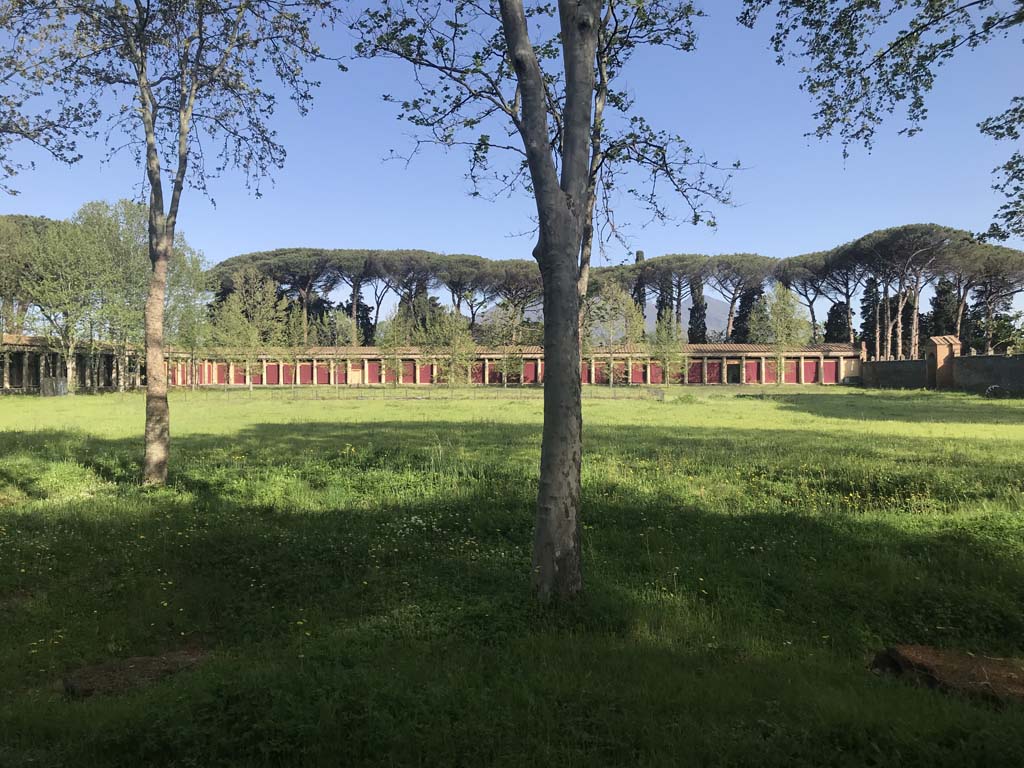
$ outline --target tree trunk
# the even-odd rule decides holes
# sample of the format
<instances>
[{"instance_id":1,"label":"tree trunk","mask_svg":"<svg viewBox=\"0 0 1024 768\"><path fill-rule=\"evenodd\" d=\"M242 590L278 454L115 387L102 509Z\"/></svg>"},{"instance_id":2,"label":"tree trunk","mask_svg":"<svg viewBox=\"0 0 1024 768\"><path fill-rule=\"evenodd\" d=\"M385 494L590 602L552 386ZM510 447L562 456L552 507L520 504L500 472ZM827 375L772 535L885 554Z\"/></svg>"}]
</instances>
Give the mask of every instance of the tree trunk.
<instances>
[{"instance_id":1,"label":"tree trunk","mask_svg":"<svg viewBox=\"0 0 1024 768\"><path fill-rule=\"evenodd\" d=\"M911 359L916 360L919 358L919 335L920 331L919 322L920 292L920 288L915 288L913 298L913 314L911 326L911 346L910 353Z\"/></svg>"},{"instance_id":2,"label":"tree trunk","mask_svg":"<svg viewBox=\"0 0 1024 768\"><path fill-rule=\"evenodd\" d=\"M165 366L164 343L164 312L168 264L172 250L173 234L169 235L165 232L161 237L151 239L152 273L144 312L147 377L145 438L145 450L143 470L143 483L147 485L162 485L166 483L170 446L169 408L167 394L167 372Z\"/></svg>"},{"instance_id":3,"label":"tree trunk","mask_svg":"<svg viewBox=\"0 0 1024 768\"><path fill-rule=\"evenodd\" d=\"M962 298L958 301L957 314L955 320L955 334L958 339L961 338L962 321L966 310L967 302L967 295L966 291Z\"/></svg>"},{"instance_id":4,"label":"tree trunk","mask_svg":"<svg viewBox=\"0 0 1024 768\"><path fill-rule=\"evenodd\" d=\"M885 341L885 359L888 360L892 359L892 330L893 324L891 316L892 310L888 284L884 287L883 298L884 303Z\"/></svg>"},{"instance_id":5,"label":"tree trunk","mask_svg":"<svg viewBox=\"0 0 1024 768\"><path fill-rule=\"evenodd\" d=\"M737 297L735 295L731 300L729 306L727 320L727 326L725 336L726 340L731 340L735 316L735 310L737 301Z\"/></svg>"},{"instance_id":6,"label":"tree trunk","mask_svg":"<svg viewBox=\"0 0 1024 768\"><path fill-rule=\"evenodd\" d=\"M533 588L542 600L571 597L582 591L581 546L578 515L581 483L582 427L579 332L578 321L580 304L576 271L577 250L571 232L563 232L560 243L548 245L540 260L544 286L545 324L544 423L533 557Z\"/></svg>"},{"instance_id":7,"label":"tree trunk","mask_svg":"<svg viewBox=\"0 0 1024 768\"><path fill-rule=\"evenodd\" d=\"M850 345L856 343L856 338L854 328L852 305L853 295L848 293L845 297L846 303L848 329L849 341Z\"/></svg>"},{"instance_id":8,"label":"tree trunk","mask_svg":"<svg viewBox=\"0 0 1024 768\"><path fill-rule=\"evenodd\" d=\"M897 300L896 315L895 319L896 331L895 338L897 346L896 352L898 361L904 359L904 339L903 314L906 304L906 295L902 288L898 291Z\"/></svg>"},{"instance_id":9,"label":"tree trunk","mask_svg":"<svg viewBox=\"0 0 1024 768\"><path fill-rule=\"evenodd\" d=\"M65 352L65 362L67 381L67 386L68 394L75 394L77 387L77 371L75 350L72 348Z\"/></svg>"},{"instance_id":10,"label":"tree trunk","mask_svg":"<svg viewBox=\"0 0 1024 768\"><path fill-rule=\"evenodd\" d=\"M876 301L873 311L874 315L874 360L879 360L881 353L881 307L880 303Z\"/></svg>"},{"instance_id":11,"label":"tree trunk","mask_svg":"<svg viewBox=\"0 0 1024 768\"><path fill-rule=\"evenodd\" d=\"M127 384L128 360L128 352L126 347L122 349L118 362L118 391L122 393L126 392Z\"/></svg>"},{"instance_id":12,"label":"tree trunk","mask_svg":"<svg viewBox=\"0 0 1024 768\"><path fill-rule=\"evenodd\" d=\"M814 306L814 302L808 299L808 306L812 327L812 334L811 338L812 344L817 344L819 340L818 327Z\"/></svg>"}]
</instances>

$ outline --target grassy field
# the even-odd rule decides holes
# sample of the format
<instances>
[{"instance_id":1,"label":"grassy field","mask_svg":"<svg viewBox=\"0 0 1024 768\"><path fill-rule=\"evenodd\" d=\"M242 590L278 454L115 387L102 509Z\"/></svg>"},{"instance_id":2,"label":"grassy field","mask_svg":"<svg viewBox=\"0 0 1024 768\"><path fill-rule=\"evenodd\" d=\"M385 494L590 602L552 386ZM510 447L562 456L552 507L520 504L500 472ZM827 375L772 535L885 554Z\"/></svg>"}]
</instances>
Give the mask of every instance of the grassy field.
<instances>
[{"instance_id":1,"label":"grassy field","mask_svg":"<svg viewBox=\"0 0 1024 768\"><path fill-rule=\"evenodd\" d=\"M588 398L585 407L585 599L567 609L538 608L528 595L529 553L542 414L538 392L486 390L464 400L439 390L417 400L386 393L323 400L293 399L288 392L177 394L172 399L174 453L170 487L154 492L136 487L144 403L139 395L0 400L0 766L552 765L567 766L1024 766L1024 706L995 707L876 677L866 667L875 650L897 642L925 643L999 655L1024 655L1024 401L993 401L953 394L736 387L670 390L664 400ZM54 687L64 673L84 665L184 648L209 652L203 664L135 693L70 701Z\"/></svg>"}]
</instances>

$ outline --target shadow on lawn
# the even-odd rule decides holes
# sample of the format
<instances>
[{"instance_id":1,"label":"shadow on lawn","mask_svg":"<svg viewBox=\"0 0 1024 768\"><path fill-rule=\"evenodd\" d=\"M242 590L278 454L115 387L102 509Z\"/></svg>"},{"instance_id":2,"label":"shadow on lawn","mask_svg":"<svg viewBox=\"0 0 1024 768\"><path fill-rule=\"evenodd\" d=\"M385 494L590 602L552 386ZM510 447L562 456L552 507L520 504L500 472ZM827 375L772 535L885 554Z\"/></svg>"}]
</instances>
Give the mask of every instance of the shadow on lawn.
<instances>
[{"instance_id":1,"label":"shadow on lawn","mask_svg":"<svg viewBox=\"0 0 1024 768\"><path fill-rule=\"evenodd\" d=\"M894 398L892 391L874 390L863 390L848 393L841 397L831 394L804 392L790 394L769 392L753 396L777 403L783 408L819 417L838 419L906 422L910 423L991 424L1017 425L1024 424L1024 407L1017 402L982 400L976 396L968 396L963 394L928 391L904 393Z\"/></svg>"},{"instance_id":2,"label":"shadow on lawn","mask_svg":"<svg viewBox=\"0 0 1024 768\"><path fill-rule=\"evenodd\" d=\"M24 469L17 481L46 503L44 474L59 461L88 468L106 488L84 488L54 510L0 506L0 523L29 573L0 572L0 591L22 589L28 602L0 609L7 635L0 689L41 687L66 668L110 658L160 652L188 643L215 651L212 666L106 710L112 728L97 728L89 717L103 702L56 710L26 694L0 720L21 723L22 748L47 743L119 764L254 764L419 762L428 753L439 763L672 763L681 750L700 764L816 765L834 752L864 765L884 753L921 756L918 765L986 764L989 750L1014 746L1014 724L966 704L933 703L928 694L878 685L861 669L872 651L897 641L955 646L990 653L1024 652L1024 564L994 529L976 536L963 529L864 522L853 516L731 511L665 490L672 484L639 486L610 475L589 479L584 490L586 599L563 610L546 610L529 599L529 555L539 431L538 425L427 422L313 423L256 424L230 436L177 436L170 489L148 492L136 487L138 442L55 432L7 433L0 456ZM802 475L809 460L863 486L865 506L882 506L902 482L952 502L965 498L953 484L918 485L933 474L925 461L894 467L893 487L867 484L873 461L892 461L891 449L867 439L842 445L828 432L733 430L701 435L653 427L631 442L619 427L586 427L590 459L639 468L648 461L670 469L686 459L728 478L758 466L782 484L803 476L806 489L830 494L835 477ZM330 498L338 483L353 503L289 512L290 493ZM1012 465L971 458L957 464L957 475L1002 476ZM68 639L27 661L22 651L57 626ZM931 450L931 440L900 441L908 457ZM1007 492L1005 484L987 488L988 499ZM963 731L942 742L953 722Z\"/></svg>"},{"instance_id":3,"label":"shadow on lawn","mask_svg":"<svg viewBox=\"0 0 1024 768\"><path fill-rule=\"evenodd\" d=\"M184 631L216 646L298 637L295 623L313 615L338 632L353 624L420 639L462 636L484 643L552 628L552 617L527 600L538 426L394 422L356 425L316 423L255 424L230 437L198 435L177 438L171 491L148 492L134 487L136 441L89 438L58 433L18 433L0 448L0 458L28 454L39 473L54 459L73 458L115 488L109 496L90 491L66 502L56 518L0 507L0 521L42 546L54 572L41 575L46 593L72 613L96 610L124 632L125 647L160 645L156 638ZM588 601L555 619L555 625L623 635L666 632L683 640L695 634L737 652L755 637L796 640L859 653L889 642L957 643L987 651L1020 650L1024 629L1024 565L990 537L973 536L959 528L899 527L837 515L731 513L656 489L641 493L627 483L602 478L589 481L584 490ZM766 434L753 430L727 430L721 435L686 435L670 429L647 429L643 445L623 444L619 429L587 427L591 455L625 463L698 456L705 470L770 467L781 484L802 477L805 491L828 494L859 488L865 509L884 507L898 491L956 503L967 497L958 476L1013 472L1013 463L960 460L955 477L940 483L927 463L905 464L880 485L870 458L893 456L867 440L831 456L834 436L816 432ZM290 511L288 494L330 493L332 482L355 482L369 478L345 508ZM833 473L804 477L802 466L781 460L791 452L797 462L814 456ZM900 442L909 457L925 450L929 441L912 439ZM976 492L979 498L1000 498L1006 483ZM103 510L107 504L133 512L120 518ZM181 617L160 605L169 594ZM38 491L38 478L24 477L19 482ZM20 629L30 635L38 630L27 619ZM751 494L773 492L750 484ZM266 486L284 490L268 497Z\"/></svg>"}]
</instances>

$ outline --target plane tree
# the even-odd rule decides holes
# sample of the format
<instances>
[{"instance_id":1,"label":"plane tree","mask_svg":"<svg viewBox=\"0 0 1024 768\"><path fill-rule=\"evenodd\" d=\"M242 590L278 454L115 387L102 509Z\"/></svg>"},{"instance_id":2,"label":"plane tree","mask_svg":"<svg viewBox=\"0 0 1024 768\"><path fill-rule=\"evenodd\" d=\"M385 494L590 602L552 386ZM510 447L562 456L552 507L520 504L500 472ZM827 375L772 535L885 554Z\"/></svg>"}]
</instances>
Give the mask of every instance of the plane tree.
<instances>
[{"instance_id":1,"label":"plane tree","mask_svg":"<svg viewBox=\"0 0 1024 768\"><path fill-rule=\"evenodd\" d=\"M370 7L354 24L361 56L397 58L412 65L418 89L408 98L395 98L401 115L418 127L422 142L469 149L471 181L495 180L502 189L527 189L537 206L535 258L542 274L545 323L545 412L532 572L534 589L542 599L571 597L582 590L580 523L581 410L579 372L579 303L587 287L597 202L612 199L616 172L636 168L643 178L620 186L657 214L668 215L656 193L664 188L679 194L696 221L708 220L706 202L727 197L717 165L698 155L678 136L653 128L635 108L633 97L616 80L637 51L654 46L688 50L695 44L691 20L697 12L691 2L606 0L561 0L556 4L501 0L487 3L431 0L397 0ZM511 164L496 162L497 149L513 154Z\"/></svg>"},{"instance_id":2,"label":"plane tree","mask_svg":"<svg viewBox=\"0 0 1024 768\"><path fill-rule=\"evenodd\" d=\"M307 65L324 58L312 31L333 21L339 11L330 0L248 0L234 4L200 0L154 0L150 2L115 0L21 0L0 14L4 30L18 45L15 55L38 64L16 75L56 102L58 110L83 119L69 124L73 131L87 124L92 106L98 106L109 121L104 133L113 149L133 152L144 168L148 199L148 248L151 272L144 315L147 377L145 443L142 477L144 484L164 485L170 452L170 418L164 362L164 314L169 263L172 257L181 201L187 186L206 192L208 181L229 168L238 170L258 193L260 180L284 162L285 152L270 124L282 96L290 98L302 113L308 109L316 84L307 73Z\"/></svg>"}]
</instances>

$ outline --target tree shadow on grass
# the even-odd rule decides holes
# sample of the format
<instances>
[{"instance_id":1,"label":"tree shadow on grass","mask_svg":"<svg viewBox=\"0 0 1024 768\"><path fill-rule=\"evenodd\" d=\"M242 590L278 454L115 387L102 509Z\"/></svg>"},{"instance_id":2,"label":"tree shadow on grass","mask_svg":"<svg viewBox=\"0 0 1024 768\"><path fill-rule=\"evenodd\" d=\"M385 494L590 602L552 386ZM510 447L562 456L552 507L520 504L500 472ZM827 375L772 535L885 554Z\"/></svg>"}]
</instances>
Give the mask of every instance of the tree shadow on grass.
<instances>
[{"instance_id":1,"label":"tree shadow on grass","mask_svg":"<svg viewBox=\"0 0 1024 768\"><path fill-rule=\"evenodd\" d=\"M135 487L137 441L27 431L0 445L0 463L25 456L23 483L37 489L50 461L77 461L106 484L55 500L0 507L4 561L12 564L0 584L42 596L5 610L2 687L15 691L16 709L0 711L17 756L31 744L52 744L54 761L81 748L98 764L279 764L286 762L414 764L427 753L439 763L674 763L685 753L704 765L814 765L870 762L888 754L900 765L991 764L1021 748L1022 717L875 682L863 668L871 652L896 641L958 646L989 654L1024 652L1024 562L1006 537L1018 523L988 520L981 531L834 515L731 508L716 501L726 481L767 502L776 484L818 498L836 496L835 475L855 484L892 461L892 448L869 439L841 445L828 432L727 429L704 435L653 427L624 441L621 428L587 426L589 460L610 471L589 475L584 490L586 598L566 609L544 609L529 598L529 557L539 428L534 425L430 422L312 423L255 424L229 436L178 436L171 489L149 492ZM211 666L121 702L96 701L74 708L24 692L79 664L168 650L186 642L215 651ZM955 482L924 484L934 470L910 463L889 487L863 485L865 510L887 506L900 488L953 505L965 499ZM979 457L958 462L955 474L994 479L1014 468ZM933 441L912 438L899 446L909 456L934 450ZM991 484L977 498L1001 499L1006 485ZM651 484L613 473L625 465ZM691 486L711 482L712 494L702 497ZM98 712L110 727L94 728Z\"/></svg>"},{"instance_id":2,"label":"tree shadow on grass","mask_svg":"<svg viewBox=\"0 0 1024 768\"><path fill-rule=\"evenodd\" d=\"M887 390L859 390L838 396L834 394L806 392L788 394L769 392L751 396L777 403L784 409L825 418L861 421L888 421L916 423L980 424L1017 425L1024 424L1024 405L1016 401L993 401L959 393L927 391L904 392L897 395Z\"/></svg>"}]
</instances>

